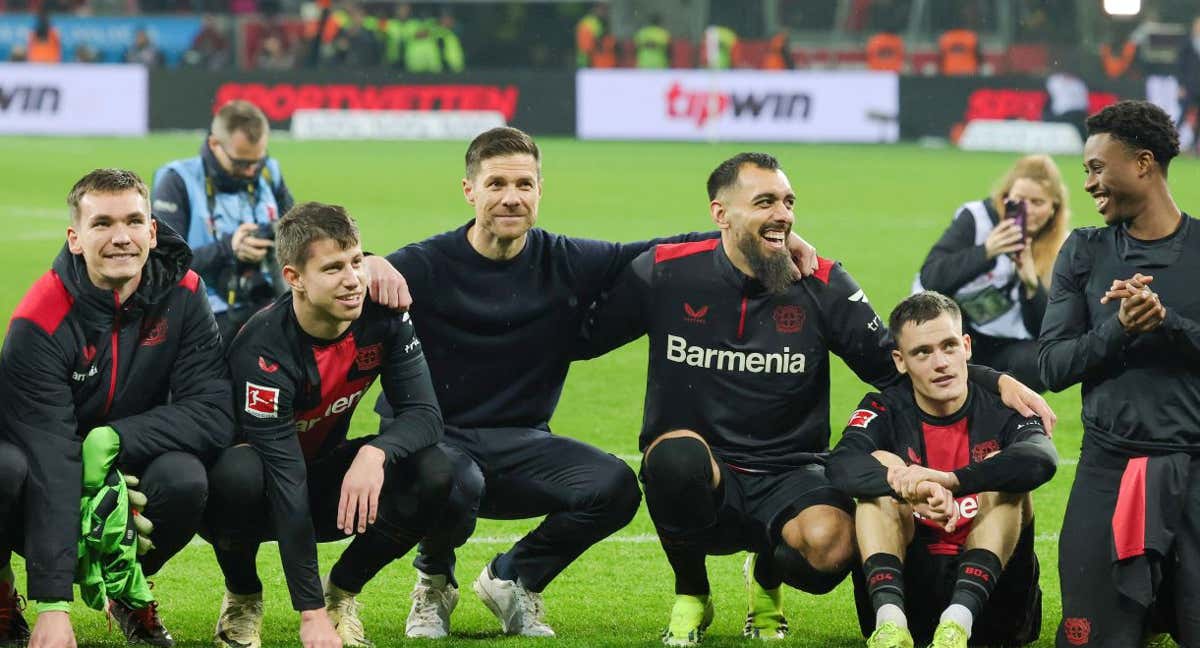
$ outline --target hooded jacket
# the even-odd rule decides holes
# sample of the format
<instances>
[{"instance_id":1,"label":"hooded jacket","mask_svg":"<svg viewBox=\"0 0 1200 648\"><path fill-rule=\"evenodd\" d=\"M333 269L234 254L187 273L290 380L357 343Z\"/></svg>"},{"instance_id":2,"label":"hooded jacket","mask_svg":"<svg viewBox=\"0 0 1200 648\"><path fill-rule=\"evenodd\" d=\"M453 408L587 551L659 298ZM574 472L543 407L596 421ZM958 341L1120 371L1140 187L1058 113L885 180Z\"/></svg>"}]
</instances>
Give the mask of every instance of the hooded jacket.
<instances>
[{"instance_id":1,"label":"hooded jacket","mask_svg":"<svg viewBox=\"0 0 1200 648\"><path fill-rule=\"evenodd\" d=\"M31 600L70 600L80 529L78 521L82 479L81 442L90 429L107 424L117 430L122 442L117 466L136 475L154 458L168 451L185 451L208 461L232 441L231 395L218 332L199 276L188 269L192 254L180 236L160 221L156 248L151 250L137 290L121 304L115 291L98 288L90 281L83 259L63 247L49 270L27 292L14 313L0 355L0 417L5 435L25 453L30 468L24 494L25 551Z\"/></svg>"}]
</instances>

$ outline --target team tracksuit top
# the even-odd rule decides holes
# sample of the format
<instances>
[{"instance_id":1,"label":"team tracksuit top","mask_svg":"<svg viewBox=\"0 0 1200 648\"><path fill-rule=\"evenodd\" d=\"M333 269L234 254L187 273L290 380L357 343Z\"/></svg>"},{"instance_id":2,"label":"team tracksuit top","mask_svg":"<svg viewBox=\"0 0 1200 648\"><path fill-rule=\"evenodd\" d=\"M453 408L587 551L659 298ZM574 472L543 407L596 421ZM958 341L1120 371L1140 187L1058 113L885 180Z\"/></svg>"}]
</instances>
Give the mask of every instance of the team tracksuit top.
<instances>
[{"instance_id":1,"label":"team tracksuit top","mask_svg":"<svg viewBox=\"0 0 1200 648\"><path fill-rule=\"evenodd\" d=\"M300 329L289 292L252 317L235 338L228 352L239 431L261 455L266 472L267 496L293 606L298 610L316 609L324 606L323 589L318 573L316 543L306 478L307 466L317 462L345 441L354 410L377 377L382 376L383 391L395 406L395 418L368 443L384 451L390 463L437 443L442 435L442 421L421 347L410 317L366 301L361 316L333 341L313 338Z\"/></svg>"},{"instance_id":2,"label":"team tracksuit top","mask_svg":"<svg viewBox=\"0 0 1200 648\"><path fill-rule=\"evenodd\" d=\"M1055 475L1057 454L1038 417L1025 417L1004 405L998 396L969 383L968 399L956 413L941 418L925 413L917 405L911 384L901 384L865 396L850 417L840 441L830 456L827 466L830 480L839 489L858 499L896 495L887 482L887 470L871 453L879 449L897 455L908 464L954 473L960 484L955 493L962 517L954 532L948 533L932 520L920 519L935 536L928 545L930 553L955 555L960 553L978 510L977 494L990 491L1021 493L1032 491Z\"/></svg>"},{"instance_id":3,"label":"team tracksuit top","mask_svg":"<svg viewBox=\"0 0 1200 648\"><path fill-rule=\"evenodd\" d=\"M584 332L583 353L591 358L648 333L650 346L643 426L638 446L643 449L664 432L685 428L701 434L718 459L736 468L755 471L780 471L820 460L829 447L829 351L839 355L862 380L880 387L902 380L890 357L892 338L854 279L836 262L821 258L815 275L798 281L783 295L770 295L758 281L742 274L728 258L719 238L697 242L659 245L638 257L597 309ZM988 369L972 369L994 386L1000 375Z\"/></svg>"},{"instance_id":4,"label":"team tracksuit top","mask_svg":"<svg viewBox=\"0 0 1200 648\"><path fill-rule=\"evenodd\" d=\"M1055 392L1082 381L1083 400L1084 448L1098 447L1125 457L1183 452L1200 456L1200 288L1200 222L1184 214L1176 232L1157 241L1142 241L1129 236L1123 225L1077 229L1070 234L1057 258L1050 297L1040 339L1039 367L1045 384ZM1153 332L1134 335L1127 334L1118 320L1119 300L1102 305L1100 301L1114 279L1128 279L1138 272L1155 277L1150 287L1168 310L1164 323Z\"/></svg>"},{"instance_id":5,"label":"team tracksuit top","mask_svg":"<svg viewBox=\"0 0 1200 648\"><path fill-rule=\"evenodd\" d=\"M588 307L640 253L661 241L683 241L715 237L716 233L688 234L668 239L624 244L570 237L535 228L529 231L524 249L512 260L495 261L480 255L466 237L473 221L453 230L404 247L386 257L405 277L413 297L412 312L421 337L446 425L461 428L525 427L546 429L559 399L571 359L577 357L575 342ZM386 414L387 403L381 397L379 411Z\"/></svg>"},{"instance_id":6,"label":"team tracksuit top","mask_svg":"<svg viewBox=\"0 0 1200 648\"><path fill-rule=\"evenodd\" d=\"M80 457L82 439L93 427L112 425L122 438L118 465L139 468L162 453L174 450L189 452L208 462L232 440L231 395L217 330L200 277L187 269L192 255L180 236L159 222L156 248L151 251L138 289L121 305L114 291L97 288L90 281L82 258L63 248L47 273L34 283L14 312L0 358L0 404L6 436L24 451L30 468L25 490L25 550L30 598L38 601L71 600L78 538L82 472Z\"/></svg>"}]
</instances>

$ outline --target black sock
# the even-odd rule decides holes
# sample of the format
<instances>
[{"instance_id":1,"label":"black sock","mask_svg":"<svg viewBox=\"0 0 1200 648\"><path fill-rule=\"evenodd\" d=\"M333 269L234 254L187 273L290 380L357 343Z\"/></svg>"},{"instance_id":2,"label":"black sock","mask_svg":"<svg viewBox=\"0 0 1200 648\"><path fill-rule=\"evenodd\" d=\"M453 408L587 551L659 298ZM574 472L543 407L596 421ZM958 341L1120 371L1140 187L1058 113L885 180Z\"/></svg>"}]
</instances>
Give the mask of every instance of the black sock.
<instances>
[{"instance_id":1,"label":"black sock","mask_svg":"<svg viewBox=\"0 0 1200 648\"><path fill-rule=\"evenodd\" d=\"M886 553L876 553L867 558L863 564L863 568L866 585L873 609L877 612L883 606L887 604L893 604L904 610L904 591L903 564L900 558L894 555Z\"/></svg>"},{"instance_id":2,"label":"black sock","mask_svg":"<svg viewBox=\"0 0 1200 648\"><path fill-rule=\"evenodd\" d=\"M989 550L977 548L968 550L962 556L957 578L950 603L964 606L971 612L974 618L978 618L991 594L1002 571L1002 565L998 556Z\"/></svg>"},{"instance_id":3,"label":"black sock","mask_svg":"<svg viewBox=\"0 0 1200 648\"><path fill-rule=\"evenodd\" d=\"M756 582L765 590L774 590L781 586L782 582L782 577L775 567L772 552L764 552L756 555L754 571L753 576Z\"/></svg>"},{"instance_id":4,"label":"black sock","mask_svg":"<svg viewBox=\"0 0 1200 648\"><path fill-rule=\"evenodd\" d=\"M368 529L367 532L357 535L340 557L331 570L329 579L332 583L343 590L354 593L360 593L367 582L388 564L404 555L415 545L415 541L410 544L400 545L394 539L373 529Z\"/></svg>"},{"instance_id":5,"label":"black sock","mask_svg":"<svg viewBox=\"0 0 1200 648\"><path fill-rule=\"evenodd\" d=\"M263 587L256 570L256 557L258 546L254 544L252 548L231 550L214 547L216 559L225 577L225 584L228 591L234 594L242 595L255 594L263 591Z\"/></svg>"},{"instance_id":6,"label":"black sock","mask_svg":"<svg viewBox=\"0 0 1200 648\"><path fill-rule=\"evenodd\" d=\"M706 569L706 555L689 543L670 540L659 535L662 546L675 576L675 592L679 595L708 596L711 591Z\"/></svg>"},{"instance_id":7,"label":"black sock","mask_svg":"<svg viewBox=\"0 0 1200 648\"><path fill-rule=\"evenodd\" d=\"M497 555L493 560L491 564L491 571L493 576L502 580L517 581L519 577L515 564L508 551Z\"/></svg>"}]
</instances>

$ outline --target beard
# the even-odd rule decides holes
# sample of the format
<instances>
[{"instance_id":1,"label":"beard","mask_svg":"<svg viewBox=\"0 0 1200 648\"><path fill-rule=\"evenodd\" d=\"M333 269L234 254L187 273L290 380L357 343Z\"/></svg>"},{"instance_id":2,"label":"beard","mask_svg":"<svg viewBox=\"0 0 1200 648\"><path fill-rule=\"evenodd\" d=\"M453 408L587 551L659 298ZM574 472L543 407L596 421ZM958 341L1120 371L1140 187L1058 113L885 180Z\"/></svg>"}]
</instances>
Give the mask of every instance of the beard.
<instances>
[{"instance_id":1,"label":"beard","mask_svg":"<svg viewBox=\"0 0 1200 648\"><path fill-rule=\"evenodd\" d=\"M794 282L794 272L792 260L786 249L778 252L764 250L762 245L758 241L756 235L747 235L739 238L737 245L738 250L743 254L755 277L770 295L782 295L786 293Z\"/></svg>"}]
</instances>

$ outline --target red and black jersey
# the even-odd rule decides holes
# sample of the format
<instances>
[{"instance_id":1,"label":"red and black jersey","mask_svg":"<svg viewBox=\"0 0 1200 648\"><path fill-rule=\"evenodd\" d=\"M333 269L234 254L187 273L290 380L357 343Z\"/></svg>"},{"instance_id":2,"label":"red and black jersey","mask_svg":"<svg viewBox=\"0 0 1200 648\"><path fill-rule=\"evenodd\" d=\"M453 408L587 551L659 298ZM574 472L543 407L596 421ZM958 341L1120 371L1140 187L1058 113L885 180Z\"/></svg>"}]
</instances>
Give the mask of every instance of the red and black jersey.
<instances>
[{"instance_id":1,"label":"red and black jersey","mask_svg":"<svg viewBox=\"0 0 1200 648\"><path fill-rule=\"evenodd\" d=\"M323 592L317 569L316 544L306 481L307 465L318 462L346 440L353 412L375 380L382 376L383 391L396 410L391 424L368 443L383 450L392 462L438 442L442 434L442 420L424 357L409 315L398 313L367 301L362 314L335 340L314 339L302 330L296 318L291 294L285 294L249 320L233 341L228 352L234 388L235 410L240 434L260 452L267 474L268 498L293 605L300 611L324 606Z\"/></svg>"},{"instance_id":2,"label":"red and black jersey","mask_svg":"<svg viewBox=\"0 0 1200 648\"><path fill-rule=\"evenodd\" d=\"M647 333L650 339L648 371L641 449L665 432L685 428L701 434L719 460L743 469L769 471L783 470L817 460L829 448L829 391L830 351L841 357L862 380L881 386L900 379L890 358L891 338L855 280L836 262L821 258L815 275L796 282L785 295L769 295L758 281L745 276L729 261L719 238L701 242L659 245L638 257L590 318L583 334L592 357Z\"/></svg>"},{"instance_id":3,"label":"red and black jersey","mask_svg":"<svg viewBox=\"0 0 1200 648\"><path fill-rule=\"evenodd\" d=\"M179 235L159 222L156 248L151 250L137 290L121 304L114 291L96 287L89 278L83 259L64 247L48 272L34 283L14 312L0 356L0 410L6 437L23 450L30 465L25 495L26 527L24 542L30 597L35 600L71 600L79 531L79 503L82 489L81 442L92 428L108 425L117 431L122 442L118 465L135 473L163 452L184 450L208 462L233 439L228 376L220 352L220 338L199 276L187 269L192 255Z\"/></svg>"},{"instance_id":4,"label":"red and black jersey","mask_svg":"<svg viewBox=\"0 0 1200 648\"><path fill-rule=\"evenodd\" d=\"M1056 470L1057 455L1040 419L1021 415L1003 404L997 396L971 383L965 404L951 416L939 417L925 413L917 405L911 385L899 385L865 396L851 416L843 433L827 464L828 476L835 486L856 498L874 498L894 494L887 481L887 469L870 453L880 450L897 455L908 464L954 473L960 483L955 493L962 519L953 533L947 533L935 523L921 519L934 532L935 540L929 544L930 552L958 554L978 512L978 493L987 491L1028 492L1049 480Z\"/></svg>"}]
</instances>

